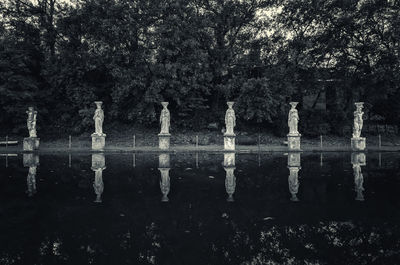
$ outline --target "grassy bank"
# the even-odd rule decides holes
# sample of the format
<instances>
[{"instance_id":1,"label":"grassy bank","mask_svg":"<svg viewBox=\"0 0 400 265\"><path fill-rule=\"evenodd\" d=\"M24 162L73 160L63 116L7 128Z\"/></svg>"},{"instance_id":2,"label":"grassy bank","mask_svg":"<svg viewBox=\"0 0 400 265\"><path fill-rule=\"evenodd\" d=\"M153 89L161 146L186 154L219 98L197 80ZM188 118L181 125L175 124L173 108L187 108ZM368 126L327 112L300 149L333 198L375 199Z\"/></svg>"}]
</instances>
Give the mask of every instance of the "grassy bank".
<instances>
[{"instance_id":1,"label":"grassy bank","mask_svg":"<svg viewBox=\"0 0 400 265\"><path fill-rule=\"evenodd\" d=\"M106 143L106 150L111 151L158 151L158 131L155 129L143 129L139 130L127 129L115 129L109 128L107 132ZM171 151L221 151L223 148L223 132L206 130L199 132L185 130L185 132L171 132ZM254 133L242 132L238 131L236 139L237 151L286 151L287 147L284 142L286 141L286 137L278 137L266 132ZM69 148L69 135L44 135L40 137L40 150L45 151L91 151L91 138L90 133L85 133L78 136L71 136L71 148ZM350 150L350 137L343 137L328 135L322 137L322 149L320 137L311 137L303 136L301 140L302 151L314 151L318 150L331 151L346 151ZM381 146L379 149L379 140L378 136L367 136L367 150L400 151L400 136L381 136ZM8 151L21 151L23 136L9 136L8 140L18 140L18 146L8 146ZM0 149L1 152L6 152L4 144ZM4 141L6 137L2 136L0 141Z\"/></svg>"}]
</instances>

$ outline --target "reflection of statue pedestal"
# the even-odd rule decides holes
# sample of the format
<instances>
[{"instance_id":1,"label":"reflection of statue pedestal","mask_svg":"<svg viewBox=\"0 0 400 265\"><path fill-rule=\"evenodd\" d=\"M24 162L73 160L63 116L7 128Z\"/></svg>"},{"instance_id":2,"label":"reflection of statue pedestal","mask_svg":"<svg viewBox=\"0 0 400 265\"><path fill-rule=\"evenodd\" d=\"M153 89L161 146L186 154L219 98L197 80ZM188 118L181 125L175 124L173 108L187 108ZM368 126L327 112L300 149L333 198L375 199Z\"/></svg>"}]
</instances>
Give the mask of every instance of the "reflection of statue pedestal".
<instances>
[{"instance_id":1,"label":"reflection of statue pedestal","mask_svg":"<svg viewBox=\"0 0 400 265\"><path fill-rule=\"evenodd\" d=\"M353 165L366 166L366 157L365 153L352 153L351 156L351 162Z\"/></svg>"},{"instance_id":2,"label":"reflection of statue pedestal","mask_svg":"<svg viewBox=\"0 0 400 265\"><path fill-rule=\"evenodd\" d=\"M170 168L170 155L167 153L161 153L163 154L159 154L159 168Z\"/></svg>"},{"instance_id":3,"label":"reflection of statue pedestal","mask_svg":"<svg viewBox=\"0 0 400 265\"><path fill-rule=\"evenodd\" d=\"M235 154L234 152L230 152L228 153L224 153L224 159L223 166L226 167L235 167Z\"/></svg>"},{"instance_id":4,"label":"reflection of statue pedestal","mask_svg":"<svg viewBox=\"0 0 400 265\"><path fill-rule=\"evenodd\" d=\"M29 153L27 154L23 154L23 166L25 167L29 167L38 166L39 164L39 156L37 154Z\"/></svg>"},{"instance_id":5,"label":"reflection of statue pedestal","mask_svg":"<svg viewBox=\"0 0 400 265\"><path fill-rule=\"evenodd\" d=\"M40 138L34 137L28 137L23 139L23 150L26 151L33 151L38 149L39 147L39 142Z\"/></svg>"},{"instance_id":6,"label":"reflection of statue pedestal","mask_svg":"<svg viewBox=\"0 0 400 265\"><path fill-rule=\"evenodd\" d=\"M98 153L100 154L92 154L92 164L91 169L95 171L95 170L100 169L106 169L105 161L105 157L103 153Z\"/></svg>"},{"instance_id":7,"label":"reflection of statue pedestal","mask_svg":"<svg viewBox=\"0 0 400 265\"><path fill-rule=\"evenodd\" d=\"M301 153L299 152L291 152L293 153L288 153L288 167L296 167L300 168L301 164Z\"/></svg>"},{"instance_id":8,"label":"reflection of statue pedestal","mask_svg":"<svg viewBox=\"0 0 400 265\"><path fill-rule=\"evenodd\" d=\"M170 140L171 134L160 133L159 135L158 133L159 139L159 148L162 150L168 150L170 147Z\"/></svg>"},{"instance_id":9,"label":"reflection of statue pedestal","mask_svg":"<svg viewBox=\"0 0 400 265\"><path fill-rule=\"evenodd\" d=\"M365 150L366 146L366 138L364 137L355 137L351 138L351 146L352 150L357 151L361 151Z\"/></svg>"},{"instance_id":10,"label":"reflection of statue pedestal","mask_svg":"<svg viewBox=\"0 0 400 265\"><path fill-rule=\"evenodd\" d=\"M92 139L92 150L101 151L103 151L105 147L105 140L106 136L105 134L101 135L95 133L91 135Z\"/></svg>"},{"instance_id":11,"label":"reflection of statue pedestal","mask_svg":"<svg viewBox=\"0 0 400 265\"><path fill-rule=\"evenodd\" d=\"M300 142L301 134L289 134L287 135L288 139L288 146L289 150L300 150Z\"/></svg>"},{"instance_id":12,"label":"reflection of statue pedestal","mask_svg":"<svg viewBox=\"0 0 400 265\"><path fill-rule=\"evenodd\" d=\"M235 134L224 134L224 150L231 150L231 151L235 150Z\"/></svg>"}]
</instances>

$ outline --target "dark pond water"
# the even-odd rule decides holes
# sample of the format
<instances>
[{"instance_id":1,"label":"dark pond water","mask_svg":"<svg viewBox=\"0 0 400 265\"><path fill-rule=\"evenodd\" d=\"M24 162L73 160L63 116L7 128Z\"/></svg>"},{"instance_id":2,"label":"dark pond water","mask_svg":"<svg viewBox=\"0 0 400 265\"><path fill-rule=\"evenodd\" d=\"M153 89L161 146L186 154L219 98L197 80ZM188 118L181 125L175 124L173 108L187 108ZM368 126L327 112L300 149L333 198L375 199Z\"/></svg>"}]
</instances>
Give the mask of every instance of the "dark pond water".
<instances>
[{"instance_id":1,"label":"dark pond water","mask_svg":"<svg viewBox=\"0 0 400 265\"><path fill-rule=\"evenodd\" d=\"M400 199L400 154L394 153L317 153L225 154L119 154L27 155L0 157L0 264L214 264L400 264Z\"/></svg>"}]
</instances>

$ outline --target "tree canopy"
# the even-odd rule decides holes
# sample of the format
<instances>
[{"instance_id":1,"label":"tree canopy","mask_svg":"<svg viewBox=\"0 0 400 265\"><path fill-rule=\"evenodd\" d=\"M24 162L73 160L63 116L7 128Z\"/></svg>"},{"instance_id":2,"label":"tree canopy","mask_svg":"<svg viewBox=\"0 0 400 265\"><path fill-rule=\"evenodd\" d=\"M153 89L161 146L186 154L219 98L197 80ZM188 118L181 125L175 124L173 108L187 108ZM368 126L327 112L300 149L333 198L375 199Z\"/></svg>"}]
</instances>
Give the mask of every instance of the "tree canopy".
<instances>
[{"instance_id":1,"label":"tree canopy","mask_svg":"<svg viewBox=\"0 0 400 265\"><path fill-rule=\"evenodd\" d=\"M301 101L306 94L319 92L327 87L325 80L334 80L334 93L339 101L326 111L332 117L327 122L334 126L336 122L351 118L354 101L366 101L368 111L384 116L387 123L400 124L400 108L397 101L400 97L400 2L395 0L305 0L112 0L78 0L71 3L60 0L5 0L0 4L0 123L18 130L24 126L25 110L29 104L39 108L41 124L49 127L72 128L79 133L91 124L95 99L104 101L106 115L119 122L128 123L156 124L161 101L168 101L176 123L182 126L199 129L211 122L222 122L227 100L234 101L239 124L276 127L280 128L289 107L287 103L292 100Z\"/></svg>"}]
</instances>

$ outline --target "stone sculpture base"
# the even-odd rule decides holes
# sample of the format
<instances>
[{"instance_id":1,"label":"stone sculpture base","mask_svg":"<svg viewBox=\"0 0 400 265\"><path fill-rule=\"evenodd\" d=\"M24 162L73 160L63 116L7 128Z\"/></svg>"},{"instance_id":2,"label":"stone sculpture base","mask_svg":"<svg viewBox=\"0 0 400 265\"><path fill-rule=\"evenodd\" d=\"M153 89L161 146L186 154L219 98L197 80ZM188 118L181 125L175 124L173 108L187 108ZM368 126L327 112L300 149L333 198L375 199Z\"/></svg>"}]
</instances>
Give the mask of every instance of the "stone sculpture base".
<instances>
[{"instance_id":1,"label":"stone sculpture base","mask_svg":"<svg viewBox=\"0 0 400 265\"><path fill-rule=\"evenodd\" d=\"M235 137L234 133L233 135L224 134L224 150L228 150L233 151L235 150Z\"/></svg>"},{"instance_id":2,"label":"stone sculpture base","mask_svg":"<svg viewBox=\"0 0 400 265\"><path fill-rule=\"evenodd\" d=\"M300 142L301 134L295 135L288 134L287 136L288 138L288 146L289 150L300 150Z\"/></svg>"},{"instance_id":3,"label":"stone sculpture base","mask_svg":"<svg viewBox=\"0 0 400 265\"><path fill-rule=\"evenodd\" d=\"M171 134L160 134L162 133L158 134L159 138L159 148L162 150L168 150L170 147L170 140Z\"/></svg>"},{"instance_id":4,"label":"stone sculpture base","mask_svg":"<svg viewBox=\"0 0 400 265\"><path fill-rule=\"evenodd\" d=\"M365 150L366 146L366 138L364 137L360 137L356 138L355 137L351 138L351 146L352 150L357 151L361 151Z\"/></svg>"},{"instance_id":5,"label":"stone sculpture base","mask_svg":"<svg viewBox=\"0 0 400 265\"><path fill-rule=\"evenodd\" d=\"M99 151L103 151L105 147L105 140L106 136L105 134L101 135L93 134L91 135L92 139L92 150Z\"/></svg>"},{"instance_id":6,"label":"stone sculpture base","mask_svg":"<svg viewBox=\"0 0 400 265\"><path fill-rule=\"evenodd\" d=\"M33 151L38 149L39 147L39 142L40 138L34 137L23 138L23 150L26 151Z\"/></svg>"}]
</instances>

